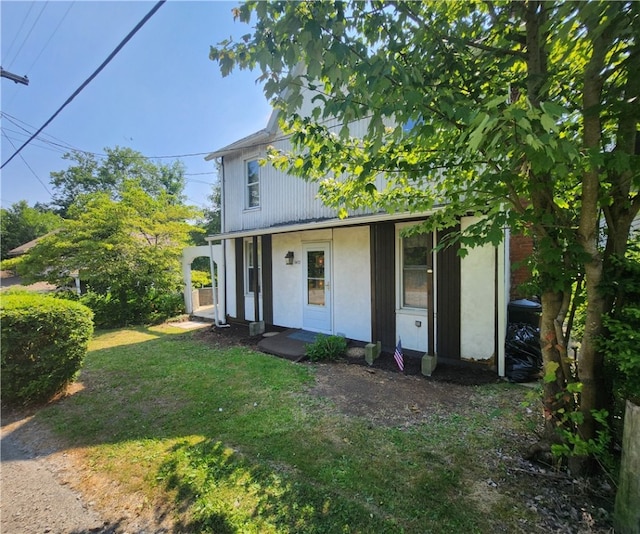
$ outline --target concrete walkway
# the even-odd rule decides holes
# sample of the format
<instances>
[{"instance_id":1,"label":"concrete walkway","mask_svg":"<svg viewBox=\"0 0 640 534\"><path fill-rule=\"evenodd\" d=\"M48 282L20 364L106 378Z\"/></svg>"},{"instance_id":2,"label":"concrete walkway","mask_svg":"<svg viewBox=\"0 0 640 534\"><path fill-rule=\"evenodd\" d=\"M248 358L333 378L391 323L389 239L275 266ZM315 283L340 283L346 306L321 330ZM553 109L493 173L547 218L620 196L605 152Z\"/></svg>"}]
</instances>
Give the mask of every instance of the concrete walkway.
<instances>
[{"instance_id":1,"label":"concrete walkway","mask_svg":"<svg viewBox=\"0 0 640 534\"><path fill-rule=\"evenodd\" d=\"M258 344L258 349L266 353L271 354L295 361L299 361L305 357L306 353L306 346L314 341L317 334L308 331L297 329L289 329L272 336L264 337Z\"/></svg>"}]
</instances>

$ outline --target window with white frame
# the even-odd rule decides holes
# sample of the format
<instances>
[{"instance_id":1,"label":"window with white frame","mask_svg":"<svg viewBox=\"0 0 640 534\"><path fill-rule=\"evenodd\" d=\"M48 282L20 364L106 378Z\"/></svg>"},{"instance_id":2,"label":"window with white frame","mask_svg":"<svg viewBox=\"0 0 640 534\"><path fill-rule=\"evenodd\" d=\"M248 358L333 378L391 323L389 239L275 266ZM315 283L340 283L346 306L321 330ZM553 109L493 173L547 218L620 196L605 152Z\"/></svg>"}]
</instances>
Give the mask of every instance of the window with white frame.
<instances>
[{"instance_id":1,"label":"window with white frame","mask_svg":"<svg viewBox=\"0 0 640 534\"><path fill-rule=\"evenodd\" d=\"M245 293L253 295L254 291L253 283L254 269L257 268L258 282L258 291L260 292L261 275L260 268L260 246L258 246L258 256L257 267L254 259L253 248L253 244L251 240L245 241Z\"/></svg>"},{"instance_id":2,"label":"window with white frame","mask_svg":"<svg viewBox=\"0 0 640 534\"><path fill-rule=\"evenodd\" d=\"M260 207L260 187L259 164L257 159L246 160L246 193L245 206L247 209L251 209Z\"/></svg>"},{"instance_id":3,"label":"window with white frame","mask_svg":"<svg viewBox=\"0 0 640 534\"><path fill-rule=\"evenodd\" d=\"M401 238L401 274L402 278L401 282L402 308L409 308L426 309L428 305L428 254L430 253L426 234L420 234Z\"/></svg>"}]
</instances>

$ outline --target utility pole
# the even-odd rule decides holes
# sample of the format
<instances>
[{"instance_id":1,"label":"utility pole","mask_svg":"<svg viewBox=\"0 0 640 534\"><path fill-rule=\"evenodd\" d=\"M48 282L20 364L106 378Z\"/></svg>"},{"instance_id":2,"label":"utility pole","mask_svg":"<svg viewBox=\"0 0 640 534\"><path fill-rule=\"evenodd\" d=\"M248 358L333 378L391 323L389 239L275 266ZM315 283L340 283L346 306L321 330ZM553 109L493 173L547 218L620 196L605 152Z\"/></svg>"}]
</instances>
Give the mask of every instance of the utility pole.
<instances>
[{"instance_id":1,"label":"utility pole","mask_svg":"<svg viewBox=\"0 0 640 534\"><path fill-rule=\"evenodd\" d=\"M17 75L5 70L1 67L0 68L0 77L4 77L9 79L15 82L16 83L20 83L25 85L29 85L29 80L27 76L21 76Z\"/></svg>"}]
</instances>

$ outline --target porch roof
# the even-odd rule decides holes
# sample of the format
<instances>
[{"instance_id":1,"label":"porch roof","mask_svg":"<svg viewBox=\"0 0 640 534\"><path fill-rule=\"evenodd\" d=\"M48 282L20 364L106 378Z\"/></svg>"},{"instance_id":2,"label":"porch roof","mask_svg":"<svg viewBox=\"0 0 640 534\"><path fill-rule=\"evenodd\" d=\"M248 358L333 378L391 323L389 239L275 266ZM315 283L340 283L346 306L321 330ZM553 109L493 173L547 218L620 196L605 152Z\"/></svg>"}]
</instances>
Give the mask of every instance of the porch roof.
<instances>
[{"instance_id":1,"label":"porch roof","mask_svg":"<svg viewBox=\"0 0 640 534\"><path fill-rule=\"evenodd\" d=\"M404 221L412 219L421 219L430 215L434 210L428 212L392 214L384 213L356 216L352 216L342 219L338 218L334 218L279 225L265 228L259 228L244 230L231 231L205 237L208 242L237 238L250 237L263 235L284 233L340 227L353 226L393 220L400 221Z\"/></svg>"}]
</instances>

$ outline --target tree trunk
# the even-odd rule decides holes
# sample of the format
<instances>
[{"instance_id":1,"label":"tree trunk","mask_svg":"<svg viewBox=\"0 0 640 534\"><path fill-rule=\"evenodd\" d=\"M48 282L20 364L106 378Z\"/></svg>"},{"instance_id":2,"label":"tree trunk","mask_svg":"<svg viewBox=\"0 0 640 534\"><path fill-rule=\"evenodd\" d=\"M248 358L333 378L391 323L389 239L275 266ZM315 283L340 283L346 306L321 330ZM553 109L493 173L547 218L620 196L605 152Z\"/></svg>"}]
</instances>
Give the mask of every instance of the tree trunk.
<instances>
[{"instance_id":1,"label":"tree trunk","mask_svg":"<svg viewBox=\"0 0 640 534\"><path fill-rule=\"evenodd\" d=\"M566 394L565 384L569 378L564 375L562 359L566 356L564 348L557 338L556 319L562 307L564 294L549 290L542 293L541 297L542 311L540 330L540 338L543 361L543 371L545 375L555 373L555 381L543 381L543 405L545 424L544 440L551 442L558 440L557 430L559 422L556 417L559 409L568 407L571 402L571 397Z\"/></svg>"},{"instance_id":2,"label":"tree trunk","mask_svg":"<svg viewBox=\"0 0 640 534\"><path fill-rule=\"evenodd\" d=\"M580 221L578 231L578 240L586 256L585 267L585 287L587 302L585 328L578 363L578 379L583 383L579 407L584 419L578 427L579 435L586 440L596 437L596 429L592 411L600 409L605 405L605 387L603 373L603 355L597 346L598 339L602 333L605 302L600 286L602 280L603 262L599 247L599 226L598 221L601 170L593 160L588 166L588 170L583 173ZM602 75L608 44L603 32L593 32L591 56L585 70L583 94L583 142L587 154L599 153L601 149L601 127L600 108L603 83ZM597 22L587 21L589 31L597 27Z\"/></svg>"}]
</instances>

